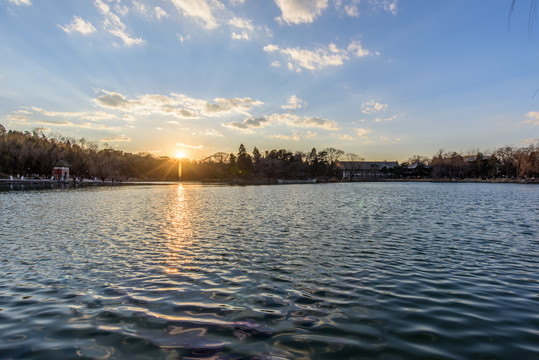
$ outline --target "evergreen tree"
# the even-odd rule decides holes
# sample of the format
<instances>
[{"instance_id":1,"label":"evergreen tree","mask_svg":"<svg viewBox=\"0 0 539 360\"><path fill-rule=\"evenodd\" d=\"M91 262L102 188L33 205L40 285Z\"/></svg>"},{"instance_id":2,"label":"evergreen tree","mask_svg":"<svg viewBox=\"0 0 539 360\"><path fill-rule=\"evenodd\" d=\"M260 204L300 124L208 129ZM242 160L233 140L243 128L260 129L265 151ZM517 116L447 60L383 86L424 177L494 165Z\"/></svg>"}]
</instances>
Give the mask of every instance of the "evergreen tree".
<instances>
[{"instance_id":1,"label":"evergreen tree","mask_svg":"<svg viewBox=\"0 0 539 360\"><path fill-rule=\"evenodd\" d=\"M251 156L247 153L244 145L240 143L240 145L237 158L237 166L239 175L243 177L247 176L251 176L253 172L253 167L252 160Z\"/></svg>"}]
</instances>

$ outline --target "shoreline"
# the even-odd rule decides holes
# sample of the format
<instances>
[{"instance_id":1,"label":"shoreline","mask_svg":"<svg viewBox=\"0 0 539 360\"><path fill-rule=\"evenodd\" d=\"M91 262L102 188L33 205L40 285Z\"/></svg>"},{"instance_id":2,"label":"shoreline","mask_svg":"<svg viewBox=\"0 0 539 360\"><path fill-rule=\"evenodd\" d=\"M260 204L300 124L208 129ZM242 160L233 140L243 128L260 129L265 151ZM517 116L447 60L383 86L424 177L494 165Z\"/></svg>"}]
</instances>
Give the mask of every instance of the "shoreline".
<instances>
[{"instance_id":1,"label":"shoreline","mask_svg":"<svg viewBox=\"0 0 539 360\"><path fill-rule=\"evenodd\" d=\"M229 185L237 185L241 186L254 185L308 185L308 183L279 184L277 179L268 178L266 179L213 179L191 180L141 180L119 181L100 181L84 180L80 182L68 181L62 181L47 179L0 179L0 189L24 188L26 186L33 188L71 188L97 186L97 187L108 186L122 186L159 185L182 184ZM539 179L506 179L502 178L488 179L451 179L447 178L439 179L430 178L412 179L401 179L365 178L367 179L343 180L332 179L325 181L319 181L315 184L354 183L372 183L397 182L402 183L411 182L438 183L475 183L498 184L539 184Z\"/></svg>"}]
</instances>

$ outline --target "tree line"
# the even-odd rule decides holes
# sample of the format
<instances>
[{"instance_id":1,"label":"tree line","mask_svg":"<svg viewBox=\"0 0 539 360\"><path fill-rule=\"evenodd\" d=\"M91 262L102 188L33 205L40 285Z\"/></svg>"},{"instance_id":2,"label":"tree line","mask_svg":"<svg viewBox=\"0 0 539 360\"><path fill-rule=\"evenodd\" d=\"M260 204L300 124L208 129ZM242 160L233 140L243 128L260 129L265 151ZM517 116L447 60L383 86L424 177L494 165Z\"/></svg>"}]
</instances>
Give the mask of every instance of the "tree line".
<instances>
[{"instance_id":1,"label":"tree line","mask_svg":"<svg viewBox=\"0 0 539 360\"><path fill-rule=\"evenodd\" d=\"M333 148L328 148L318 151L314 148L309 152L293 152L283 149L260 152L256 146L250 154L242 143L236 153L227 153L219 152L198 161L186 161L183 165L182 178L189 179L205 179L248 178L269 179L273 178L288 179L303 179L321 177L332 178L338 176L338 161L345 153L341 150ZM346 154L346 156L359 160L355 154Z\"/></svg>"},{"instance_id":2,"label":"tree line","mask_svg":"<svg viewBox=\"0 0 539 360\"><path fill-rule=\"evenodd\" d=\"M178 175L177 163L167 157L156 157L147 153L134 154L108 148L100 149L96 143L90 142L83 138L79 139L66 138L59 135L46 136L43 132L36 130L31 132L7 131L0 123L0 174L5 177L18 175L30 177L35 176L50 178L53 168L59 166L68 166L70 170L70 175L82 178L117 179L166 180L176 180Z\"/></svg>"},{"instance_id":3,"label":"tree line","mask_svg":"<svg viewBox=\"0 0 539 360\"><path fill-rule=\"evenodd\" d=\"M7 177L11 175L35 175L49 178L55 166L70 166L70 175L85 178L155 180L178 180L178 160L165 156L157 156L147 153L134 154L108 148L99 149L98 145L83 138L79 139L66 138L56 134L48 136L37 130L31 132L7 131L0 123L0 175ZM318 151L314 148L309 152L282 150L261 151L255 146L250 154L242 143L236 153L219 152L200 160L182 160L182 180L266 179L299 179L316 178L341 180L343 175L341 162L355 162L365 160L354 153L346 153L340 149L328 148ZM378 176L389 178L530 178L539 176L539 145L533 144L525 147L504 146L487 154L477 151L474 155L440 151L430 158L416 155L395 167L390 168L372 169Z\"/></svg>"}]
</instances>

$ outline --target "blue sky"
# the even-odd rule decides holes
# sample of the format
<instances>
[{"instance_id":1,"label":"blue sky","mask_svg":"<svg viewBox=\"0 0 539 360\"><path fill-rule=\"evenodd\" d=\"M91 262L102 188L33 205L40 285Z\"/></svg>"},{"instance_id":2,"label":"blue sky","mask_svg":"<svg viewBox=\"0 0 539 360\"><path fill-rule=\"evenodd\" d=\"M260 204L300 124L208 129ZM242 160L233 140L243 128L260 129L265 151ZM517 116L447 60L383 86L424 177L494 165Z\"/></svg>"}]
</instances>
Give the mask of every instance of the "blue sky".
<instances>
[{"instance_id":1,"label":"blue sky","mask_svg":"<svg viewBox=\"0 0 539 360\"><path fill-rule=\"evenodd\" d=\"M539 85L539 32L529 29L529 1L518 0L508 27L510 0L403 1L399 0L89 0L0 0L0 121L7 129L24 130L41 129L47 134L56 133L131 152L145 151L170 156L181 150L191 158L201 158L219 151L235 152L242 142L250 152L256 145L260 150L285 149L296 151L334 147L370 160L405 160L415 154L431 156L441 148L462 152L494 149L504 145L525 146L539 141L539 95L533 96Z\"/></svg>"}]
</instances>

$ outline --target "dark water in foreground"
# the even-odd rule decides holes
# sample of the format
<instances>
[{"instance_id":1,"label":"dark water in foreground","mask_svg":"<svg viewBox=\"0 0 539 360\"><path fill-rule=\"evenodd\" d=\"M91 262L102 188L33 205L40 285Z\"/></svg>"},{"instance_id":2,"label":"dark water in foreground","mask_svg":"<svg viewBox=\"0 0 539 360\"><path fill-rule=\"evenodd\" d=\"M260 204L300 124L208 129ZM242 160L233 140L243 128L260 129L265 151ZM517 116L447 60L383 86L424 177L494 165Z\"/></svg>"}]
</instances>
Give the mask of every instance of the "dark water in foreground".
<instances>
[{"instance_id":1,"label":"dark water in foreground","mask_svg":"<svg viewBox=\"0 0 539 360\"><path fill-rule=\"evenodd\" d=\"M0 193L0 358L51 359L92 358L144 359L209 358L223 359L340 358L416 359L427 358L468 359L539 359L539 187L502 184L351 183L344 184L229 187L192 185L146 186Z\"/></svg>"}]
</instances>

